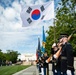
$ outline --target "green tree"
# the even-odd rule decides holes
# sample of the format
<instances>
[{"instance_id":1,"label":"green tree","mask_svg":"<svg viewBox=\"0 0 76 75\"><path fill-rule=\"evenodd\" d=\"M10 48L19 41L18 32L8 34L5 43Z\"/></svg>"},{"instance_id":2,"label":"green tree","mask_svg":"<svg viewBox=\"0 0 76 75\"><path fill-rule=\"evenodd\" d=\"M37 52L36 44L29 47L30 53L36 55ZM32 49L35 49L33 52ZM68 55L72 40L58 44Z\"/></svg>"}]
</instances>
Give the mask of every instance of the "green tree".
<instances>
[{"instance_id":1,"label":"green tree","mask_svg":"<svg viewBox=\"0 0 76 75\"><path fill-rule=\"evenodd\" d=\"M17 52L19 51L7 50L6 56L6 60L11 61L13 62L11 63L16 63L17 59L17 58L20 53Z\"/></svg>"},{"instance_id":2,"label":"green tree","mask_svg":"<svg viewBox=\"0 0 76 75\"><path fill-rule=\"evenodd\" d=\"M3 54L1 48L0 50L0 66L2 63L2 58Z\"/></svg>"},{"instance_id":3,"label":"green tree","mask_svg":"<svg viewBox=\"0 0 76 75\"><path fill-rule=\"evenodd\" d=\"M57 42L58 40L58 36L59 38L60 33L67 33L69 36L75 29L76 31L76 13L75 9L76 5L76 0L61 0L61 3L59 3L59 6L56 10L56 18L54 22L55 26L50 26L48 31L47 32L48 35L46 39L46 49L49 55L50 53L50 49L52 45L54 42L54 41ZM75 32L70 41L73 46L74 50L74 55L76 55L76 38L75 40L76 36L76 34ZM55 41L54 38L54 34L55 36Z\"/></svg>"},{"instance_id":4,"label":"green tree","mask_svg":"<svg viewBox=\"0 0 76 75\"><path fill-rule=\"evenodd\" d=\"M6 59L5 55L4 54L0 48L0 65L5 65L5 63L4 63Z\"/></svg>"}]
</instances>

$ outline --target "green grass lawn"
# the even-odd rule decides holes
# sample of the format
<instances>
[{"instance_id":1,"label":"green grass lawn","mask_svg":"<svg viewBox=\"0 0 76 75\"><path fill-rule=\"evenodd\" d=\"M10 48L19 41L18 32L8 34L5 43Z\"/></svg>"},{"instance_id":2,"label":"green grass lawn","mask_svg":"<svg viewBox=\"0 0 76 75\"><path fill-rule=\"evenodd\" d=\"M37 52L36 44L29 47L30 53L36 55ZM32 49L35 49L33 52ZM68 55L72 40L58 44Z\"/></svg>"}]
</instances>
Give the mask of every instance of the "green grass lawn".
<instances>
[{"instance_id":1,"label":"green grass lawn","mask_svg":"<svg viewBox=\"0 0 76 75\"><path fill-rule=\"evenodd\" d=\"M28 67L30 66L18 65L14 65L16 66L1 66L0 69L0 75L11 75L15 73Z\"/></svg>"}]
</instances>

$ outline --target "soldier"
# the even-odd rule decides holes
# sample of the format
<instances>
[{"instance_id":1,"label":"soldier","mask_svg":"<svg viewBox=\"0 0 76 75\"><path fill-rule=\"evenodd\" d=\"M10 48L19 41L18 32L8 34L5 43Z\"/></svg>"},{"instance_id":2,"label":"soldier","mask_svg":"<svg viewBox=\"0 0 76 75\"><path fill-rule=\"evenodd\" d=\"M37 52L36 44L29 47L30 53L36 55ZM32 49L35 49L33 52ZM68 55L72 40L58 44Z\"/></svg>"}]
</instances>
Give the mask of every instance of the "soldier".
<instances>
[{"instance_id":1,"label":"soldier","mask_svg":"<svg viewBox=\"0 0 76 75\"><path fill-rule=\"evenodd\" d=\"M53 56L51 62L52 63L52 67L53 75L60 75L60 61L59 63L60 57L56 60ZM51 51L52 56L58 51L58 47L56 43L55 42L52 46Z\"/></svg>"},{"instance_id":2,"label":"soldier","mask_svg":"<svg viewBox=\"0 0 76 75\"><path fill-rule=\"evenodd\" d=\"M74 65L73 67L74 63L73 50L72 46L69 42L68 44L68 36L66 34L62 34L59 40L61 43L62 41L62 48L60 57L61 59L60 64L61 62L60 68L61 66L61 75L74 75Z\"/></svg>"},{"instance_id":3,"label":"soldier","mask_svg":"<svg viewBox=\"0 0 76 75\"><path fill-rule=\"evenodd\" d=\"M44 75L48 75L48 63L46 63L46 61L48 58L47 52L46 54L45 52L43 57L44 59L43 68L44 66Z\"/></svg>"}]
</instances>

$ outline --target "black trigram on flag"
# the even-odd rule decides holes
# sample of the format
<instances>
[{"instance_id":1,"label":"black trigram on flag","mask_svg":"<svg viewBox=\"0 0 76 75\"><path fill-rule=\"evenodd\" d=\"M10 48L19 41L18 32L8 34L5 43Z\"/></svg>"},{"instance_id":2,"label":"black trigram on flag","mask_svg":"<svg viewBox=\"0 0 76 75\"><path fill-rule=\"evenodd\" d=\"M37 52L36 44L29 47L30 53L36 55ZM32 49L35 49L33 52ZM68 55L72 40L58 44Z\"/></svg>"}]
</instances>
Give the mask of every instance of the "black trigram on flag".
<instances>
[{"instance_id":1,"label":"black trigram on flag","mask_svg":"<svg viewBox=\"0 0 76 75\"><path fill-rule=\"evenodd\" d=\"M40 8L42 12L46 9L44 7L43 4ZM44 14L41 18L41 21L45 16Z\"/></svg>"},{"instance_id":2,"label":"black trigram on flag","mask_svg":"<svg viewBox=\"0 0 76 75\"><path fill-rule=\"evenodd\" d=\"M42 12L46 9L44 7L43 4L40 8Z\"/></svg>"},{"instance_id":3,"label":"black trigram on flag","mask_svg":"<svg viewBox=\"0 0 76 75\"><path fill-rule=\"evenodd\" d=\"M28 8L26 12L29 14L31 13L32 9L33 8L29 7ZM29 18L28 17L27 21L29 24L33 21Z\"/></svg>"},{"instance_id":4,"label":"black trigram on flag","mask_svg":"<svg viewBox=\"0 0 76 75\"><path fill-rule=\"evenodd\" d=\"M32 21L29 17L27 20L29 24L32 22Z\"/></svg>"},{"instance_id":5,"label":"black trigram on flag","mask_svg":"<svg viewBox=\"0 0 76 75\"><path fill-rule=\"evenodd\" d=\"M26 12L29 13L33 10L31 9L33 8L29 7Z\"/></svg>"},{"instance_id":6,"label":"black trigram on flag","mask_svg":"<svg viewBox=\"0 0 76 75\"><path fill-rule=\"evenodd\" d=\"M44 19L45 15L44 14L41 18L41 20Z\"/></svg>"}]
</instances>

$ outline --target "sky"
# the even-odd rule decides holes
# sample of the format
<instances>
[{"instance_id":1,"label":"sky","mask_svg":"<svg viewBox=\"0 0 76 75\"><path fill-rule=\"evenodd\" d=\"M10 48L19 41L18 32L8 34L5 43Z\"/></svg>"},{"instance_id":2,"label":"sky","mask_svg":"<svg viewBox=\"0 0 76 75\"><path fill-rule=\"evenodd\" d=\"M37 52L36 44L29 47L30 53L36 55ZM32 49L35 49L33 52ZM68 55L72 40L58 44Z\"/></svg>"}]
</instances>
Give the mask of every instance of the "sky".
<instances>
[{"instance_id":1,"label":"sky","mask_svg":"<svg viewBox=\"0 0 76 75\"><path fill-rule=\"evenodd\" d=\"M26 53L24 54L29 53L36 53L36 51L38 44L38 37L40 38L40 42L42 42L42 28L44 25L45 35L47 36L46 30L48 30L49 26L54 24L52 24L53 22L53 20L40 22L39 24L27 27L22 27L22 21L20 17L21 8L21 4L30 5L36 5L45 3L51 0L0 0L0 50L1 48L2 52L6 52L6 50L11 50L18 51L20 53ZM58 5L58 2L61 0L55 0L55 10Z\"/></svg>"}]
</instances>

